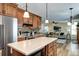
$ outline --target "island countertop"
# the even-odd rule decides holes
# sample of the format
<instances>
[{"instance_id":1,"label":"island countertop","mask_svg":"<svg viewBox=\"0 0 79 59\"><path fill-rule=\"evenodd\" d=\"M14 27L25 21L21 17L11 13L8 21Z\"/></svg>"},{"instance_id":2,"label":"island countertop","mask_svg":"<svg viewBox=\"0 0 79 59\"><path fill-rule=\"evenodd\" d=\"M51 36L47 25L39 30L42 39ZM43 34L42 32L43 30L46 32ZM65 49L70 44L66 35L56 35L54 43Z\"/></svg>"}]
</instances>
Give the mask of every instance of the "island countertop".
<instances>
[{"instance_id":1,"label":"island countertop","mask_svg":"<svg viewBox=\"0 0 79 59\"><path fill-rule=\"evenodd\" d=\"M18 42L10 43L9 42L8 47L12 48L21 53L25 55L29 55L37 51L38 51L43 48L50 43L56 40L57 40L57 38L53 38L45 37L40 37L38 38L27 40L22 41Z\"/></svg>"}]
</instances>

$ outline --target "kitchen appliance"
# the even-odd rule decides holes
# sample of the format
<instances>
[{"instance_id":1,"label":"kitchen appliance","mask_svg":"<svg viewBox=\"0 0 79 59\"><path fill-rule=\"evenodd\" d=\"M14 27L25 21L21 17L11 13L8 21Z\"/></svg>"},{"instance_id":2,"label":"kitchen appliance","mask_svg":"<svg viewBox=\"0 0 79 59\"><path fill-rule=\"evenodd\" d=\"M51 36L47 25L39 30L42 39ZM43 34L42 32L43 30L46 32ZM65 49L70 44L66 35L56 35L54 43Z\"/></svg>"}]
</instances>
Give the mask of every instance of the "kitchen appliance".
<instances>
[{"instance_id":1,"label":"kitchen appliance","mask_svg":"<svg viewBox=\"0 0 79 59\"><path fill-rule=\"evenodd\" d=\"M9 53L10 51L8 47L7 46L8 43L11 43L17 41L17 18L6 16L4 16L0 15L0 48L2 51L2 56L7 56L11 53Z\"/></svg>"}]
</instances>

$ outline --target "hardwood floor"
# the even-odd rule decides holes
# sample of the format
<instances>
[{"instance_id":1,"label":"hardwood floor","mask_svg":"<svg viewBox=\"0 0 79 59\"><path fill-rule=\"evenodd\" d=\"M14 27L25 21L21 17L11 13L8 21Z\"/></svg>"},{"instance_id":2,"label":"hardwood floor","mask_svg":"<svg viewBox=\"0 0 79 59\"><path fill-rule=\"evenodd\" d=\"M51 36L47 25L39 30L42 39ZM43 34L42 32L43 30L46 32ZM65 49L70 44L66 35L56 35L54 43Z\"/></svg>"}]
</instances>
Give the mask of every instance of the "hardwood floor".
<instances>
[{"instance_id":1,"label":"hardwood floor","mask_svg":"<svg viewBox=\"0 0 79 59\"><path fill-rule=\"evenodd\" d=\"M66 46L58 48L57 49L57 56L79 56L79 45L77 44L73 44L71 41L68 45L67 43Z\"/></svg>"}]
</instances>

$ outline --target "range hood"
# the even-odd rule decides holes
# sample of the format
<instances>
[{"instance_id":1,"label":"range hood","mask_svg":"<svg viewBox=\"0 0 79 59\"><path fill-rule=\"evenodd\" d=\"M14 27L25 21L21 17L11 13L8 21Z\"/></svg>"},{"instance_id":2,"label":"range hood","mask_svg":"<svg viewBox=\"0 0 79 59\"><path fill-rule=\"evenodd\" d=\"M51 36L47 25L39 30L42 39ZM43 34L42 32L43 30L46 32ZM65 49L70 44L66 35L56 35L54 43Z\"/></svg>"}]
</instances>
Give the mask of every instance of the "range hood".
<instances>
[{"instance_id":1,"label":"range hood","mask_svg":"<svg viewBox=\"0 0 79 59\"><path fill-rule=\"evenodd\" d=\"M23 26L33 26L33 24L25 23L23 23Z\"/></svg>"}]
</instances>

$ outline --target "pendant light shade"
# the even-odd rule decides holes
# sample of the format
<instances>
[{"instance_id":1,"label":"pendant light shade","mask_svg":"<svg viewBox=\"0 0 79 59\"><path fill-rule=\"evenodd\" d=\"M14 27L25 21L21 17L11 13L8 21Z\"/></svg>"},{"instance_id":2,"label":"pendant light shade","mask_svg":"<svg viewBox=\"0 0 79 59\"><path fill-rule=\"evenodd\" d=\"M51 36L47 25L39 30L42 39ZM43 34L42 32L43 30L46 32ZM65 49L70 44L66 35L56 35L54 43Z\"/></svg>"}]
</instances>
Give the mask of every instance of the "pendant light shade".
<instances>
[{"instance_id":1,"label":"pendant light shade","mask_svg":"<svg viewBox=\"0 0 79 59\"><path fill-rule=\"evenodd\" d=\"M45 23L49 23L49 21L47 20L45 20Z\"/></svg>"},{"instance_id":2,"label":"pendant light shade","mask_svg":"<svg viewBox=\"0 0 79 59\"><path fill-rule=\"evenodd\" d=\"M46 18L45 23L49 23L48 18L48 7L46 2Z\"/></svg>"},{"instance_id":3,"label":"pendant light shade","mask_svg":"<svg viewBox=\"0 0 79 59\"><path fill-rule=\"evenodd\" d=\"M25 18L29 18L30 16L29 17L29 12L27 10L27 2L26 5L26 11L24 13L23 17Z\"/></svg>"},{"instance_id":4,"label":"pendant light shade","mask_svg":"<svg viewBox=\"0 0 79 59\"><path fill-rule=\"evenodd\" d=\"M29 17L29 12L25 11L27 12L24 12L24 18L29 18L30 16Z\"/></svg>"}]
</instances>

